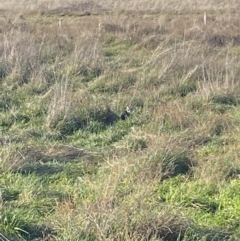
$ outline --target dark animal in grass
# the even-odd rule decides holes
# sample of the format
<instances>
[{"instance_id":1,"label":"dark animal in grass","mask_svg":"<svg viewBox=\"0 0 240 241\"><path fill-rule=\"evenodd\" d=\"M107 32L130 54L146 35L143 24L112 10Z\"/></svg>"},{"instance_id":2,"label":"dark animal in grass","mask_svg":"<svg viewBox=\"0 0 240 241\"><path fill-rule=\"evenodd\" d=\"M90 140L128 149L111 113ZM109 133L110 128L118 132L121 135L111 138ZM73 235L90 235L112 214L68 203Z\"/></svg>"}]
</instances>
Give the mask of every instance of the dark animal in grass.
<instances>
[{"instance_id":1,"label":"dark animal in grass","mask_svg":"<svg viewBox=\"0 0 240 241\"><path fill-rule=\"evenodd\" d=\"M128 107L122 112L121 117L122 120L126 120L130 115L132 112L132 108Z\"/></svg>"},{"instance_id":2,"label":"dark animal in grass","mask_svg":"<svg viewBox=\"0 0 240 241\"><path fill-rule=\"evenodd\" d=\"M127 107L122 113L120 116L120 117L111 109L109 107L104 115L103 120L104 124L108 125L112 125L118 121L119 119L126 120L127 120L127 119L130 115L131 114L133 109L129 107Z\"/></svg>"}]
</instances>

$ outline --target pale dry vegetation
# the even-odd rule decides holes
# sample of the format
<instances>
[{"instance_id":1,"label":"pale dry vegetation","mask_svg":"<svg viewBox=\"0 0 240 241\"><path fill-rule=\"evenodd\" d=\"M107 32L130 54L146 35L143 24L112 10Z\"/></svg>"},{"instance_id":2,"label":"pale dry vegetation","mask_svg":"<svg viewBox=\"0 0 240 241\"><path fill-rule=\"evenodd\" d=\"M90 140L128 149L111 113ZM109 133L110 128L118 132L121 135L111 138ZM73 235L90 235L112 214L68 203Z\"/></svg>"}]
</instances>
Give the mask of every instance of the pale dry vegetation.
<instances>
[{"instance_id":1,"label":"pale dry vegetation","mask_svg":"<svg viewBox=\"0 0 240 241\"><path fill-rule=\"evenodd\" d=\"M239 87L240 34L238 10L240 5L237 1L147 1L48 1L29 2L24 0L18 2L12 1L0 2L0 85L0 146L0 240L46 240L124 241L136 240L147 241L238 240L240 236L239 221L239 209L240 205L239 186L240 165L239 160L239 108L240 94ZM127 106L135 107L132 114L125 122L118 117ZM203 11L207 12L207 25L203 20Z\"/></svg>"},{"instance_id":2,"label":"pale dry vegetation","mask_svg":"<svg viewBox=\"0 0 240 241\"><path fill-rule=\"evenodd\" d=\"M40 0L33 2L26 0L22 0L17 3L13 0L6 1L8 2L1 1L0 4L1 8L5 9L16 10L40 10L38 9L59 10L64 9L68 11L74 10L83 11L96 11L100 10L117 11L121 10L134 11L149 11L153 12L160 11L177 11L184 12L197 11L208 10L215 11L236 10L239 6L238 1L234 0L227 1L227 0L222 1L214 0L206 1L208 0L201 1L201 2L193 0L179 2L174 0L168 1L160 0L154 1L140 0L142 1L130 0L126 2L118 0L119 1L108 0L104 1L86 0L77 1L71 0L51 0L53 1Z\"/></svg>"}]
</instances>

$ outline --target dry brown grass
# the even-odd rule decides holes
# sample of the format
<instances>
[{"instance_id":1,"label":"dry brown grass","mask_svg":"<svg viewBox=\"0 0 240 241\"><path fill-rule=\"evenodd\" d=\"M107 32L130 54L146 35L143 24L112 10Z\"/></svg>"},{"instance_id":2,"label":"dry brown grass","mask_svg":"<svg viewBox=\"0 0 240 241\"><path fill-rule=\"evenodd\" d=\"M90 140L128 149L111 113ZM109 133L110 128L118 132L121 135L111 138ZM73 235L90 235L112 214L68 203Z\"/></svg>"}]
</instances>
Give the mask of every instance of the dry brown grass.
<instances>
[{"instance_id":1,"label":"dry brown grass","mask_svg":"<svg viewBox=\"0 0 240 241\"><path fill-rule=\"evenodd\" d=\"M134 0L130 1L112 1L110 0L102 2L94 1L95 0L89 1L84 0L80 1L70 0L65 1L61 0L55 0L50 2L45 0L38 1L37 3L32 3L25 0L19 1L17 5L14 0L9 0L7 3L2 1L0 4L1 8L5 9L9 9L34 10L41 8L47 9L68 8L72 8L72 10L78 9L86 11L92 10L104 9L111 10L128 10L152 11L181 11L179 12L206 10L236 10L239 6L238 2L233 0L229 1L216 1L216 0L196 2L192 0L190 1L182 1L180 2L175 0L168 2L162 0L154 1L150 1L144 0L138 1Z\"/></svg>"}]
</instances>

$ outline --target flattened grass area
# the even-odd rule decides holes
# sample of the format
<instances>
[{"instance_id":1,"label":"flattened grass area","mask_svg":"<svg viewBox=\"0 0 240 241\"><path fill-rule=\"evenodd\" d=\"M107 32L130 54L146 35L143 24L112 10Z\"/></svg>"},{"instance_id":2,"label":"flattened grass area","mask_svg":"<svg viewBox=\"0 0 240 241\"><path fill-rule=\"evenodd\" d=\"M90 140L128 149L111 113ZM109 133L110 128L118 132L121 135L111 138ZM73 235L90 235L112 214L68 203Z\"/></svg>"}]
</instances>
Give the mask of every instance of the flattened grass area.
<instances>
[{"instance_id":1,"label":"flattened grass area","mask_svg":"<svg viewBox=\"0 0 240 241\"><path fill-rule=\"evenodd\" d=\"M54 8L51 4L32 5L25 11L18 5L10 10L11 1L6 5L9 9L0 11L0 86L0 241L70 241L74 240L97 241L147 241L240 240L239 214L240 210L240 164L239 160L240 100L239 76L240 44L239 14L228 6L213 3L207 6L207 25L203 20L203 9L201 5L187 9L185 3L176 2L176 8L166 4L160 9L160 0L153 5L142 1L138 10L132 1L128 3L129 9L120 4L119 9L110 1L100 4L93 1L60 3ZM135 109L127 120L121 120L120 115L128 105Z\"/></svg>"}]
</instances>

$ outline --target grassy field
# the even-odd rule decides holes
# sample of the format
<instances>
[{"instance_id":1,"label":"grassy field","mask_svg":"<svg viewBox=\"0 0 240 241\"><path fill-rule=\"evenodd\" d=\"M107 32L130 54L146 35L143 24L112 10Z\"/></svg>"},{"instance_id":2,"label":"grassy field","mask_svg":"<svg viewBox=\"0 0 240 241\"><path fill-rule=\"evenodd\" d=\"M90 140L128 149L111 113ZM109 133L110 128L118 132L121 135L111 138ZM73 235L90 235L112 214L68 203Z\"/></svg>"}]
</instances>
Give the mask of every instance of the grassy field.
<instances>
[{"instance_id":1,"label":"grassy field","mask_svg":"<svg viewBox=\"0 0 240 241\"><path fill-rule=\"evenodd\" d=\"M0 1L0 197L0 241L201 241L211 241L240 240L240 141L240 21L238 1L179 1L175 0L169 1L100 1L26 1ZM125 122L118 117L127 106L132 106L135 110Z\"/></svg>"}]
</instances>

